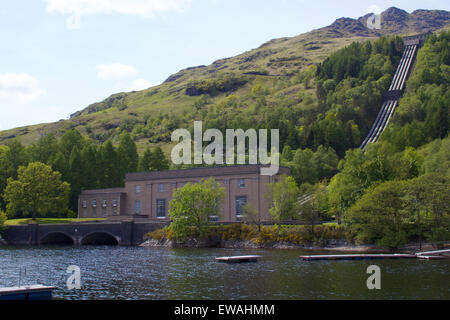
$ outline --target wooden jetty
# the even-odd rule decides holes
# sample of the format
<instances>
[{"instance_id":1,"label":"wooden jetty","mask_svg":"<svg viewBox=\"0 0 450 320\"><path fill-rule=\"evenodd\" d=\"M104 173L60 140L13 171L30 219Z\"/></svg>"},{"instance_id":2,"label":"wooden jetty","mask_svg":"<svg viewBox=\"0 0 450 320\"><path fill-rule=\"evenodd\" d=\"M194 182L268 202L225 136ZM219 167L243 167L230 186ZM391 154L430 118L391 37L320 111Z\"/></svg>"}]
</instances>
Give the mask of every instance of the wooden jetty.
<instances>
[{"instance_id":1,"label":"wooden jetty","mask_svg":"<svg viewBox=\"0 0 450 320\"><path fill-rule=\"evenodd\" d=\"M258 262L258 261L261 257L262 256L253 255L249 255L247 256L240 256L224 257L220 257L216 258L216 261L223 263L241 263Z\"/></svg>"},{"instance_id":2,"label":"wooden jetty","mask_svg":"<svg viewBox=\"0 0 450 320\"><path fill-rule=\"evenodd\" d=\"M439 260L446 259L446 257L437 255L438 256L429 256L421 255L417 255L418 260L419 259L428 260Z\"/></svg>"},{"instance_id":3,"label":"wooden jetty","mask_svg":"<svg viewBox=\"0 0 450 320\"><path fill-rule=\"evenodd\" d=\"M324 255L304 256L300 256L300 260L301 259L305 261L313 261L334 260L369 260L392 259L415 259L417 255L403 254L347 254L345 255Z\"/></svg>"},{"instance_id":4,"label":"wooden jetty","mask_svg":"<svg viewBox=\"0 0 450 320\"><path fill-rule=\"evenodd\" d=\"M421 252L416 253L416 256L426 256L446 254L450 254L450 249L445 249L447 250L439 250L435 251Z\"/></svg>"},{"instance_id":5,"label":"wooden jetty","mask_svg":"<svg viewBox=\"0 0 450 320\"><path fill-rule=\"evenodd\" d=\"M333 255L322 255L304 256L300 256L300 259L307 261L335 260L369 260L392 259L421 259L432 260L445 259L446 257L441 254L450 254L450 249L446 250L442 250L425 252L421 252L414 254L355 254Z\"/></svg>"},{"instance_id":6,"label":"wooden jetty","mask_svg":"<svg viewBox=\"0 0 450 320\"><path fill-rule=\"evenodd\" d=\"M30 286L25 286L4 288L0 288L0 300L51 300L52 296L52 291L56 289L56 287L51 286L35 285Z\"/></svg>"},{"instance_id":7,"label":"wooden jetty","mask_svg":"<svg viewBox=\"0 0 450 320\"><path fill-rule=\"evenodd\" d=\"M447 250L441 250L425 252L420 252L416 253L416 257L419 259L430 260L438 260L445 259L449 257L448 254L450 254L450 249L445 249ZM442 256L445 255L447 256Z\"/></svg>"}]
</instances>

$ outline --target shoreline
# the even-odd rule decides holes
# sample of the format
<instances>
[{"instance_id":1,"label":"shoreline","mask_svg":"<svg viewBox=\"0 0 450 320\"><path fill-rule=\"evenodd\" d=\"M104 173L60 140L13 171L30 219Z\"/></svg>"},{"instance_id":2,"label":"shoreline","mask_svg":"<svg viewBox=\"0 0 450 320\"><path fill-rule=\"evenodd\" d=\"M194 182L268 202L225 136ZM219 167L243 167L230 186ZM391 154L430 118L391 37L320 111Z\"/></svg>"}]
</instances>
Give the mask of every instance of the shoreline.
<instances>
[{"instance_id":1,"label":"shoreline","mask_svg":"<svg viewBox=\"0 0 450 320\"><path fill-rule=\"evenodd\" d=\"M349 243L343 240L339 241L335 241L326 246L313 244L309 245L300 245L289 243L281 242L258 244L252 241L231 240L216 242L218 243L208 243L204 241L199 241L194 239L183 243L175 243L170 240L161 241L150 239L139 245L140 247L153 248L187 248L192 249L211 248L234 249L263 249L286 250L322 251L335 252L349 252L362 253L366 252L375 253L392 253L393 251L387 248L375 245L357 245ZM422 244L422 250L420 250L420 245L413 243L394 250L398 253L414 253L424 251L437 250L432 244L428 243ZM448 243L443 245L444 248L450 248L450 243Z\"/></svg>"}]
</instances>

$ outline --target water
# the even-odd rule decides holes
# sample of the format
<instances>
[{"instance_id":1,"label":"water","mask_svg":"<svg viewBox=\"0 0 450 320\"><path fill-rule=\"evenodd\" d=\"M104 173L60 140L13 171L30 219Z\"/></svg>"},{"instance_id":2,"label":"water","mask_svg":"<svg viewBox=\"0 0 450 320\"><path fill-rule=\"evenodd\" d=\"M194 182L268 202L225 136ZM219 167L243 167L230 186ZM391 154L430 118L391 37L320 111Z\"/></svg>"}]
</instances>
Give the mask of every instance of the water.
<instances>
[{"instance_id":1,"label":"water","mask_svg":"<svg viewBox=\"0 0 450 320\"><path fill-rule=\"evenodd\" d=\"M450 261L392 260L364 261L325 261L311 262L301 261L298 256L305 253L298 250L286 251L272 250L200 249L163 249L128 247L42 247L38 248L0 248L0 287L18 285L20 268L24 274L22 278L22 284L41 284L58 286L53 297L60 299L149 299L153 300L184 299L198 300L203 299L231 300L238 299L274 300L307 299L450 299ZM225 264L217 263L214 258L218 256L243 255L255 254L264 256L259 263L241 264ZM378 291L367 290L366 281L370 275L366 274L367 267L374 264L382 269L381 280L382 289ZM69 265L78 265L81 269L82 290L68 290L66 284L69 274L65 272Z\"/></svg>"}]
</instances>

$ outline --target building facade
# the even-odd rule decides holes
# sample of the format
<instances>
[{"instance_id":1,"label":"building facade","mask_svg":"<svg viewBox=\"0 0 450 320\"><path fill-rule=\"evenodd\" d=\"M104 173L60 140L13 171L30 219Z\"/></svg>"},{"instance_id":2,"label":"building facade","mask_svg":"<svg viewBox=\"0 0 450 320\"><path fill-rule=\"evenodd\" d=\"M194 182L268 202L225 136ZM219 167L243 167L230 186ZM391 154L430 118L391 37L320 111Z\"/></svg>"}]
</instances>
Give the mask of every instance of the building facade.
<instances>
[{"instance_id":1,"label":"building facade","mask_svg":"<svg viewBox=\"0 0 450 320\"><path fill-rule=\"evenodd\" d=\"M270 221L269 208L270 204L266 197L267 185L278 180L280 175L290 175L290 169L281 167L277 176L264 176L260 174L261 165L245 165L240 166L205 168L155 172L130 173L126 175L125 188L90 190L82 191L79 197L78 218L137 218L158 221L169 221L169 204L173 197L173 191L189 183L197 183L211 177L225 188L225 197L220 206L220 213L218 217L211 217L212 220L223 222L236 222L242 220L242 207L249 202L260 215L261 221Z\"/></svg>"}]
</instances>

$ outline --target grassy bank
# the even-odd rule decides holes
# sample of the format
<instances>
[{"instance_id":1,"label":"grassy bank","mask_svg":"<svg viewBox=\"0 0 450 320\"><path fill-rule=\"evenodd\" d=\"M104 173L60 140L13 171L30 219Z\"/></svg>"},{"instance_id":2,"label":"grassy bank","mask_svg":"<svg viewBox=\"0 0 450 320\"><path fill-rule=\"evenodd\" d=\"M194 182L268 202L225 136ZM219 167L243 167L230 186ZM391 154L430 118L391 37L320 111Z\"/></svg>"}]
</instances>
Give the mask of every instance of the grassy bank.
<instances>
[{"instance_id":1,"label":"grassy bank","mask_svg":"<svg viewBox=\"0 0 450 320\"><path fill-rule=\"evenodd\" d=\"M240 241L251 242L258 246L262 246L275 243L282 243L296 245L318 245L325 246L336 241L344 241L348 243L353 243L353 235L342 226L334 224L329 224L319 225L312 228L309 226L275 225L271 226L262 226L242 224L211 226L202 234L193 235L190 239L176 239L169 228L160 229L147 234L145 238L154 240L163 243L169 240L180 243L194 239L202 241L210 239L220 239L220 241Z\"/></svg>"},{"instance_id":2,"label":"grassy bank","mask_svg":"<svg viewBox=\"0 0 450 320\"><path fill-rule=\"evenodd\" d=\"M87 222L104 221L107 219L95 218L86 218L82 219L72 218L37 218L37 219L33 221L32 219L26 218L24 219L14 219L6 220L5 225L7 226L24 225L36 223L41 224L65 224L81 222Z\"/></svg>"}]
</instances>

